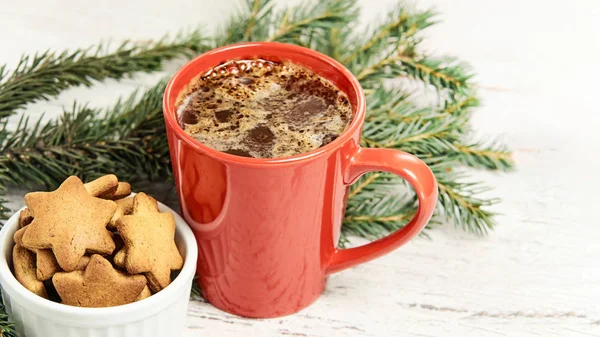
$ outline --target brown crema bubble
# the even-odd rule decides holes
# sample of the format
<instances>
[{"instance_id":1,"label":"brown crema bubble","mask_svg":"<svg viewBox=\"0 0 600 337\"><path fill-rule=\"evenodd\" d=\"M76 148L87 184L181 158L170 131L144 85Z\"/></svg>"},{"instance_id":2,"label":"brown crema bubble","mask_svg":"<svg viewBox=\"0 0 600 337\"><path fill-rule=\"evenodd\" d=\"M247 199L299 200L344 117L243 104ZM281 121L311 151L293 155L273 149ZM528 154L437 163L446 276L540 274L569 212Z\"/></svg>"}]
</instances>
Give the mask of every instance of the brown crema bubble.
<instances>
[{"instance_id":1,"label":"brown crema bubble","mask_svg":"<svg viewBox=\"0 0 600 337\"><path fill-rule=\"evenodd\" d=\"M331 134L327 134L329 135L325 135L323 139L323 144L321 145L326 145L330 143L338 137L340 135Z\"/></svg>"},{"instance_id":2,"label":"brown crema bubble","mask_svg":"<svg viewBox=\"0 0 600 337\"><path fill-rule=\"evenodd\" d=\"M270 143L274 140L275 136L268 126L262 125L248 131L247 141L253 143L262 144L266 144Z\"/></svg>"},{"instance_id":3,"label":"brown crema bubble","mask_svg":"<svg viewBox=\"0 0 600 337\"><path fill-rule=\"evenodd\" d=\"M252 157L252 156L249 152L239 149L230 149L223 152L230 154L245 157Z\"/></svg>"},{"instance_id":4,"label":"brown crema bubble","mask_svg":"<svg viewBox=\"0 0 600 337\"><path fill-rule=\"evenodd\" d=\"M225 62L192 80L181 93L177 103L179 123L186 132L200 142L219 151L239 156L259 158L274 158L291 156L307 152L328 144L333 141L343 133L352 119L352 109L347 95L328 81L307 69L291 63L278 63L260 59Z\"/></svg>"},{"instance_id":5,"label":"brown crema bubble","mask_svg":"<svg viewBox=\"0 0 600 337\"><path fill-rule=\"evenodd\" d=\"M234 111L230 109L227 109L223 110L219 110L215 111L215 117L217 120L218 121L223 123L228 121L230 118L234 113ZM189 124L193 124L197 123L197 121L195 123L191 123Z\"/></svg>"},{"instance_id":6,"label":"brown crema bubble","mask_svg":"<svg viewBox=\"0 0 600 337\"><path fill-rule=\"evenodd\" d=\"M181 114L180 119L182 123L187 124L196 124L198 121L198 117L196 112L192 110L188 109L185 109Z\"/></svg>"},{"instance_id":7,"label":"brown crema bubble","mask_svg":"<svg viewBox=\"0 0 600 337\"><path fill-rule=\"evenodd\" d=\"M247 85L254 83L254 79L245 77L240 77L238 81L242 84Z\"/></svg>"}]
</instances>

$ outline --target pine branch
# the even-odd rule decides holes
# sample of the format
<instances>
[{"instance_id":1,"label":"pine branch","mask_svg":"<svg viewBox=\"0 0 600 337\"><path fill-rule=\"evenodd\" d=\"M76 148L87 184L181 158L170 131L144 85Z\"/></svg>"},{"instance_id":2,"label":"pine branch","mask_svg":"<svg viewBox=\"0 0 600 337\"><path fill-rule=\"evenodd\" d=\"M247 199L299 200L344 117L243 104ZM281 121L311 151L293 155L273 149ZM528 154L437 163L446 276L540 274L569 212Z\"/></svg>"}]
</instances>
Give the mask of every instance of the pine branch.
<instances>
[{"instance_id":1,"label":"pine branch","mask_svg":"<svg viewBox=\"0 0 600 337\"><path fill-rule=\"evenodd\" d=\"M113 52L107 52L108 47L102 44L94 48L82 49L58 53L47 51L32 56L26 55L21 58L13 72L8 72L6 65L0 67L0 119L13 114L19 109L30 103L41 100L47 100L56 96L64 90L76 86L90 86L96 81L101 81L109 78L120 79L138 72L153 72L161 69L163 62L181 57L190 57L207 49L206 42L198 30L186 34L182 33L172 39L164 38L154 42L136 43L124 42Z\"/></svg>"},{"instance_id":2,"label":"pine branch","mask_svg":"<svg viewBox=\"0 0 600 337\"><path fill-rule=\"evenodd\" d=\"M369 147L392 147L428 158L432 156L447 156L449 161L456 160L469 167L476 168L507 171L511 170L514 165L511 153L507 150L506 146L499 142L483 142L470 140L468 125L470 111L479 105L478 99L473 96L468 96L459 101L449 102L440 110L428 107L422 108L412 103L409 96L399 88L388 89L379 88L368 98L368 113L363 133L362 145Z\"/></svg>"},{"instance_id":3,"label":"pine branch","mask_svg":"<svg viewBox=\"0 0 600 337\"><path fill-rule=\"evenodd\" d=\"M248 4L251 10L249 18L244 34L244 40L251 41L253 36L253 31L258 27L261 25L257 25L258 21L262 21L261 18L265 18L271 7L269 5L270 1L264 0L265 1L255 0ZM266 13L260 13L265 11Z\"/></svg>"},{"instance_id":4,"label":"pine branch","mask_svg":"<svg viewBox=\"0 0 600 337\"><path fill-rule=\"evenodd\" d=\"M431 166L438 182L439 193L438 206L442 211L446 218L451 222L467 231L480 235L484 235L495 226L494 213L486 209L501 201L496 198L487 199L476 196L491 189L479 182L468 182L464 180L466 176L464 172L458 171L450 164L446 162Z\"/></svg>"},{"instance_id":5,"label":"pine branch","mask_svg":"<svg viewBox=\"0 0 600 337\"><path fill-rule=\"evenodd\" d=\"M457 152L455 144L460 142L468 123L468 115L464 113L449 114L445 109L440 110L429 107L419 107L410 101L410 95L405 94L401 89L389 89L379 88L368 96L368 102L369 110L363 130L362 145L367 147L384 148L394 148L426 157L446 155Z\"/></svg>"},{"instance_id":6,"label":"pine branch","mask_svg":"<svg viewBox=\"0 0 600 337\"><path fill-rule=\"evenodd\" d=\"M403 226L411 219L415 212L417 207L414 194L410 189L405 188L404 182L397 176L385 173L372 173L362 176L351 188L347 205L345 217L343 222L345 235L351 234L371 239L378 238Z\"/></svg>"},{"instance_id":7,"label":"pine branch","mask_svg":"<svg viewBox=\"0 0 600 337\"><path fill-rule=\"evenodd\" d=\"M6 207L6 203L10 202L3 197L5 195L6 191L6 187L0 184L0 220L4 220L9 218L12 214L12 210ZM0 223L0 229L2 228L3 224L4 223Z\"/></svg>"},{"instance_id":8,"label":"pine branch","mask_svg":"<svg viewBox=\"0 0 600 337\"><path fill-rule=\"evenodd\" d=\"M485 209L497 201L475 197L479 193L485 191L485 187L479 184L461 182L464 178L464 174L458 174L461 164L476 168L499 169L506 170L513 166L509 154L500 143L483 146L477 142L470 142L468 147L464 141L468 134L468 123L471 109L478 105L478 100L471 96L455 102L448 102L442 107L420 107L411 102L411 95L398 88L386 89L378 86L367 98L368 112L362 135L361 144L366 147L394 148L415 154L435 167L434 172L440 184L440 195L437 213L451 221L474 233L483 234L494 225L493 214ZM416 207L414 198L403 201L389 199L393 193L408 193L404 181L378 173L367 176L352 186L349 197L347 213L348 217L344 223L352 233L362 236L378 237L402 226L410 219ZM383 193L392 203L379 202L383 198L376 193Z\"/></svg>"},{"instance_id":9,"label":"pine branch","mask_svg":"<svg viewBox=\"0 0 600 337\"><path fill-rule=\"evenodd\" d=\"M443 108L419 107L411 101L411 96L398 88L387 89L378 87L368 98L368 112L363 130L362 145L368 147L395 148L427 158L434 156L447 156L449 161L458 161L469 167L508 171L514 164L510 153L501 142L484 142L472 140L468 128L469 115L471 110L479 105L478 99L470 95L459 101L447 102Z\"/></svg>"},{"instance_id":10,"label":"pine branch","mask_svg":"<svg viewBox=\"0 0 600 337\"><path fill-rule=\"evenodd\" d=\"M512 170L514 163L512 155L504 144L497 142L488 143L476 142L475 143L466 145L460 144L455 144L456 151L455 155L456 160L469 167L493 170L508 171Z\"/></svg>"},{"instance_id":11,"label":"pine branch","mask_svg":"<svg viewBox=\"0 0 600 337\"><path fill-rule=\"evenodd\" d=\"M271 17L272 17L273 5L271 0L246 0L238 10L236 11L222 28L220 33L213 39L216 46L222 46L235 43L253 41L259 41L264 39L268 36L272 22Z\"/></svg>"},{"instance_id":12,"label":"pine branch","mask_svg":"<svg viewBox=\"0 0 600 337\"><path fill-rule=\"evenodd\" d=\"M344 231L346 235L350 234L373 239L379 238L404 226L414 215L418 205L414 192L403 180L393 175L382 173L371 173L364 176L352 186L344 220ZM452 223L466 231L480 235L485 234L495 226L494 213L487 209L500 201L498 199L487 199L476 196L490 189L478 182L469 182L465 180L466 175L447 162L441 163L436 158L428 160L438 181L439 195L436 213Z\"/></svg>"},{"instance_id":13,"label":"pine branch","mask_svg":"<svg viewBox=\"0 0 600 337\"><path fill-rule=\"evenodd\" d=\"M0 337L18 337L18 335L15 329L15 325L14 324L11 320L9 316L6 312L5 308L1 300L0 303Z\"/></svg>"},{"instance_id":14,"label":"pine branch","mask_svg":"<svg viewBox=\"0 0 600 337\"><path fill-rule=\"evenodd\" d=\"M42 124L40 119L31 129L26 118L22 118L16 130L11 134L4 132L0 133L4 138L0 139L0 185L15 185L32 188L42 185L53 189L69 175L77 175L85 179L91 179L106 173L114 173L126 180L151 180L161 177L167 177L170 173L170 165L162 115L162 95L166 82L162 81L154 87L148 90L137 100L137 92L105 111L74 104L72 111L66 111L58 119Z\"/></svg>"},{"instance_id":15,"label":"pine branch","mask_svg":"<svg viewBox=\"0 0 600 337\"><path fill-rule=\"evenodd\" d=\"M216 46L220 46L235 43L251 41L274 41L301 44L305 37L316 32L323 32L327 29L350 22L356 15L355 1L333 0L328 0L316 2L308 2L290 7L277 8L273 5L271 0L248 0L243 5L224 26L214 40Z\"/></svg>"},{"instance_id":16,"label":"pine branch","mask_svg":"<svg viewBox=\"0 0 600 337\"><path fill-rule=\"evenodd\" d=\"M401 4L389 13L387 19L373 29L368 29L366 33L350 38L346 34L344 50L351 51L340 57L341 61L355 74L365 89L370 89L375 87L384 79L403 77L409 77L435 88L439 91L443 91L451 98L458 94L466 97L469 86L467 82L472 76L469 67L451 58L443 58L439 59L420 55L416 49L421 40L420 33L435 23L433 19L436 14L432 10L420 11L409 10ZM348 26L347 30L351 30L355 27Z\"/></svg>"},{"instance_id":17,"label":"pine branch","mask_svg":"<svg viewBox=\"0 0 600 337\"><path fill-rule=\"evenodd\" d=\"M469 87L468 82L473 75L470 66L451 57L437 58L430 57L414 58L402 55L399 60L405 66L407 75L415 79L420 79L423 83L431 85L439 90L447 89L455 94L468 95Z\"/></svg>"},{"instance_id":18,"label":"pine branch","mask_svg":"<svg viewBox=\"0 0 600 337\"><path fill-rule=\"evenodd\" d=\"M280 11L273 16L277 23L272 33L266 40L301 44L302 36L308 36L328 31L330 29L343 26L356 18L357 12L354 0L322 0L324 1L311 2L287 8Z\"/></svg>"},{"instance_id":19,"label":"pine branch","mask_svg":"<svg viewBox=\"0 0 600 337\"><path fill-rule=\"evenodd\" d=\"M463 98L456 100L445 101L443 110L440 113L443 115L452 115L461 114L465 112L470 112L474 108L480 105L479 99L471 93Z\"/></svg>"},{"instance_id":20,"label":"pine branch","mask_svg":"<svg viewBox=\"0 0 600 337\"><path fill-rule=\"evenodd\" d=\"M365 68L368 64L372 63L374 58L385 58L395 53L401 53L404 55L412 55L417 45L420 43L421 39L418 35L421 31L434 24L433 18L436 14L432 10L422 11L411 11L401 5L389 12L383 22L373 28L369 28L365 33L361 33L357 39L360 42L353 48L348 48L351 52L339 60L345 64L352 70L357 70ZM367 37L365 41L363 36Z\"/></svg>"},{"instance_id":21,"label":"pine branch","mask_svg":"<svg viewBox=\"0 0 600 337\"><path fill-rule=\"evenodd\" d=\"M417 154L436 155L441 155L450 152L454 152L455 148L454 144L460 140L460 135L459 131L465 126L467 121L460 118L448 118L435 120L418 119L412 122L391 127L385 123L372 122L365 126L361 143L366 147L387 148L394 148Z\"/></svg>"},{"instance_id":22,"label":"pine branch","mask_svg":"<svg viewBox=\"0 0 600 337\"><path fill-rule=\"evenodd\" d=\"M369 65L358 72L356 76L365 88L373 88L380 80L404 77L412 78L432 87L452 99L458 95L460 97L469 95L469 90L470 86L468 82L473 75L470 67L451 58L440 58L422 57L414 58L401 54L397 54Z\"/></svg>"}]
</instances>

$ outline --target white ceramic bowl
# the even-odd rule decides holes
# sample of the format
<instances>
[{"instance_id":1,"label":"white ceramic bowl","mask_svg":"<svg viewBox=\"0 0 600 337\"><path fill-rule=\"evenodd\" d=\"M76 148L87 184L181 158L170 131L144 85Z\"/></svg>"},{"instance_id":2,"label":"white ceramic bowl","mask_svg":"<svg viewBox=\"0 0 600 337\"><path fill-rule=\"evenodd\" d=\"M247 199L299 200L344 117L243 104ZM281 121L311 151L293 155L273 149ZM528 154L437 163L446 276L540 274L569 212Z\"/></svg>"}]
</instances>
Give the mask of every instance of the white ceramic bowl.
<instances>
[{"instance_id":1,"label":"white ceramic bowl","mask_svg":"<svg viewBox=\"0 0 600 337\"><path fill-rule=\"evenodd\" d=\"M12 261L13 235L18 228L19 211L15 213L6 223L0 232L0 280L5 306L23 337L150 337L181 336L184 329L191 288L195 272L198 252L195 238L191 230L181 217L163 204L159 203L160 212L172 212L176 222L176 243L184 259L183 269L170 285L158 293L142 301L120 306L104 308L80 308L53 302L37 296L22 286L15 278L9 267L9 261Z\"/></svg>"}]
</instances>

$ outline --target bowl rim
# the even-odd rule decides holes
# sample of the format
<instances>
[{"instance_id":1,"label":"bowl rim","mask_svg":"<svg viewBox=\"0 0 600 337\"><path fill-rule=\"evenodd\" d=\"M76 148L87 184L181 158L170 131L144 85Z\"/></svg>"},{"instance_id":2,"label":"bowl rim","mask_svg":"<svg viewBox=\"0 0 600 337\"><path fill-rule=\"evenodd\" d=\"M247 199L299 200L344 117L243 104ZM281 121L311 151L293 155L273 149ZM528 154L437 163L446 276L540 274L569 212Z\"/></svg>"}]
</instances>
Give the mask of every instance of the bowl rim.
<instances>
[{"instance_id":1,"label":"bowl rim","mask_svg":"<svg viewBox=\"0 0 600 337\"><path fill-rule=\"evenodd\" d=\"M166 288L146 299L136 302L118 306L98 308L85 308L66 305L45 299L33 293L24 287L15 277L9 266L7 252L11 251L14 245L13 236L18 227L19 213L24 207L15 212L6 222L0 230L0 285L10 299L41 316L49 318L54 321L61 321L71 326L80 326L85 327L101 325L112 325L135 321L151 316L169 306L178 300L184 291L188 296L191 289L191 281L195 275L197 261L198 249L194 234L182 217L170 208L163 204L158 202L160 212L169 212L174 215L176 227L176 237L179 233L185 252L184 265L177 277ZM11 249L7 249L5 245L9 245ZM94 320L81 320L90 318Z\"/></svg>"}]
</instances>

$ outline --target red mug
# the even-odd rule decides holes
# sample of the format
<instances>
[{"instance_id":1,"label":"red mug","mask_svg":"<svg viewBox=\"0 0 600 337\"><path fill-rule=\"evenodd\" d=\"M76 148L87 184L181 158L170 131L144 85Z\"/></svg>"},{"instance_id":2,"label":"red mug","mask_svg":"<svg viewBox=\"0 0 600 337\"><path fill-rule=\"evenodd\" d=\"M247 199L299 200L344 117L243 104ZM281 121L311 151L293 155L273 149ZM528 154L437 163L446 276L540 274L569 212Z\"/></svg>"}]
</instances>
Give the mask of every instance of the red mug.
<instances>
[{"instance_id":1,"label":"red mug","mask_svg":"<svg viewBox=\"0 0 600 337\"><path fill-rule=\"evenodd\" d=\"M432 216L438 193L435 177L429 168L415 156L397 150L361 148L359 142L366 111L364 93L357 79L341 64L329 57L309 49L289 44L260 42L238 44L215 49L194 59L180 69L168 83L164 97L164 116L175 181L183 216L195 233L199 248L197 272L199 284L206 299L220 309L241 316L263 318L282 316L296 312L312 303L323 291L328 275L376 258L401 246L420 232ZM181 91L193 78L226 61L254 58L289 62L306 67L333 83L347 94L353 108L353 119L347 130L331 143L312 151L291 157L262 159L242 157L221 152L199 143L181 129L177 121L176 100ZM412 185L418 198L419 206L414 218L404 227L388 236L360 247L345 249L337 249L349 186L363 174L371 171L385 171L399 175Z\"/></svg>"}]
</instances>

